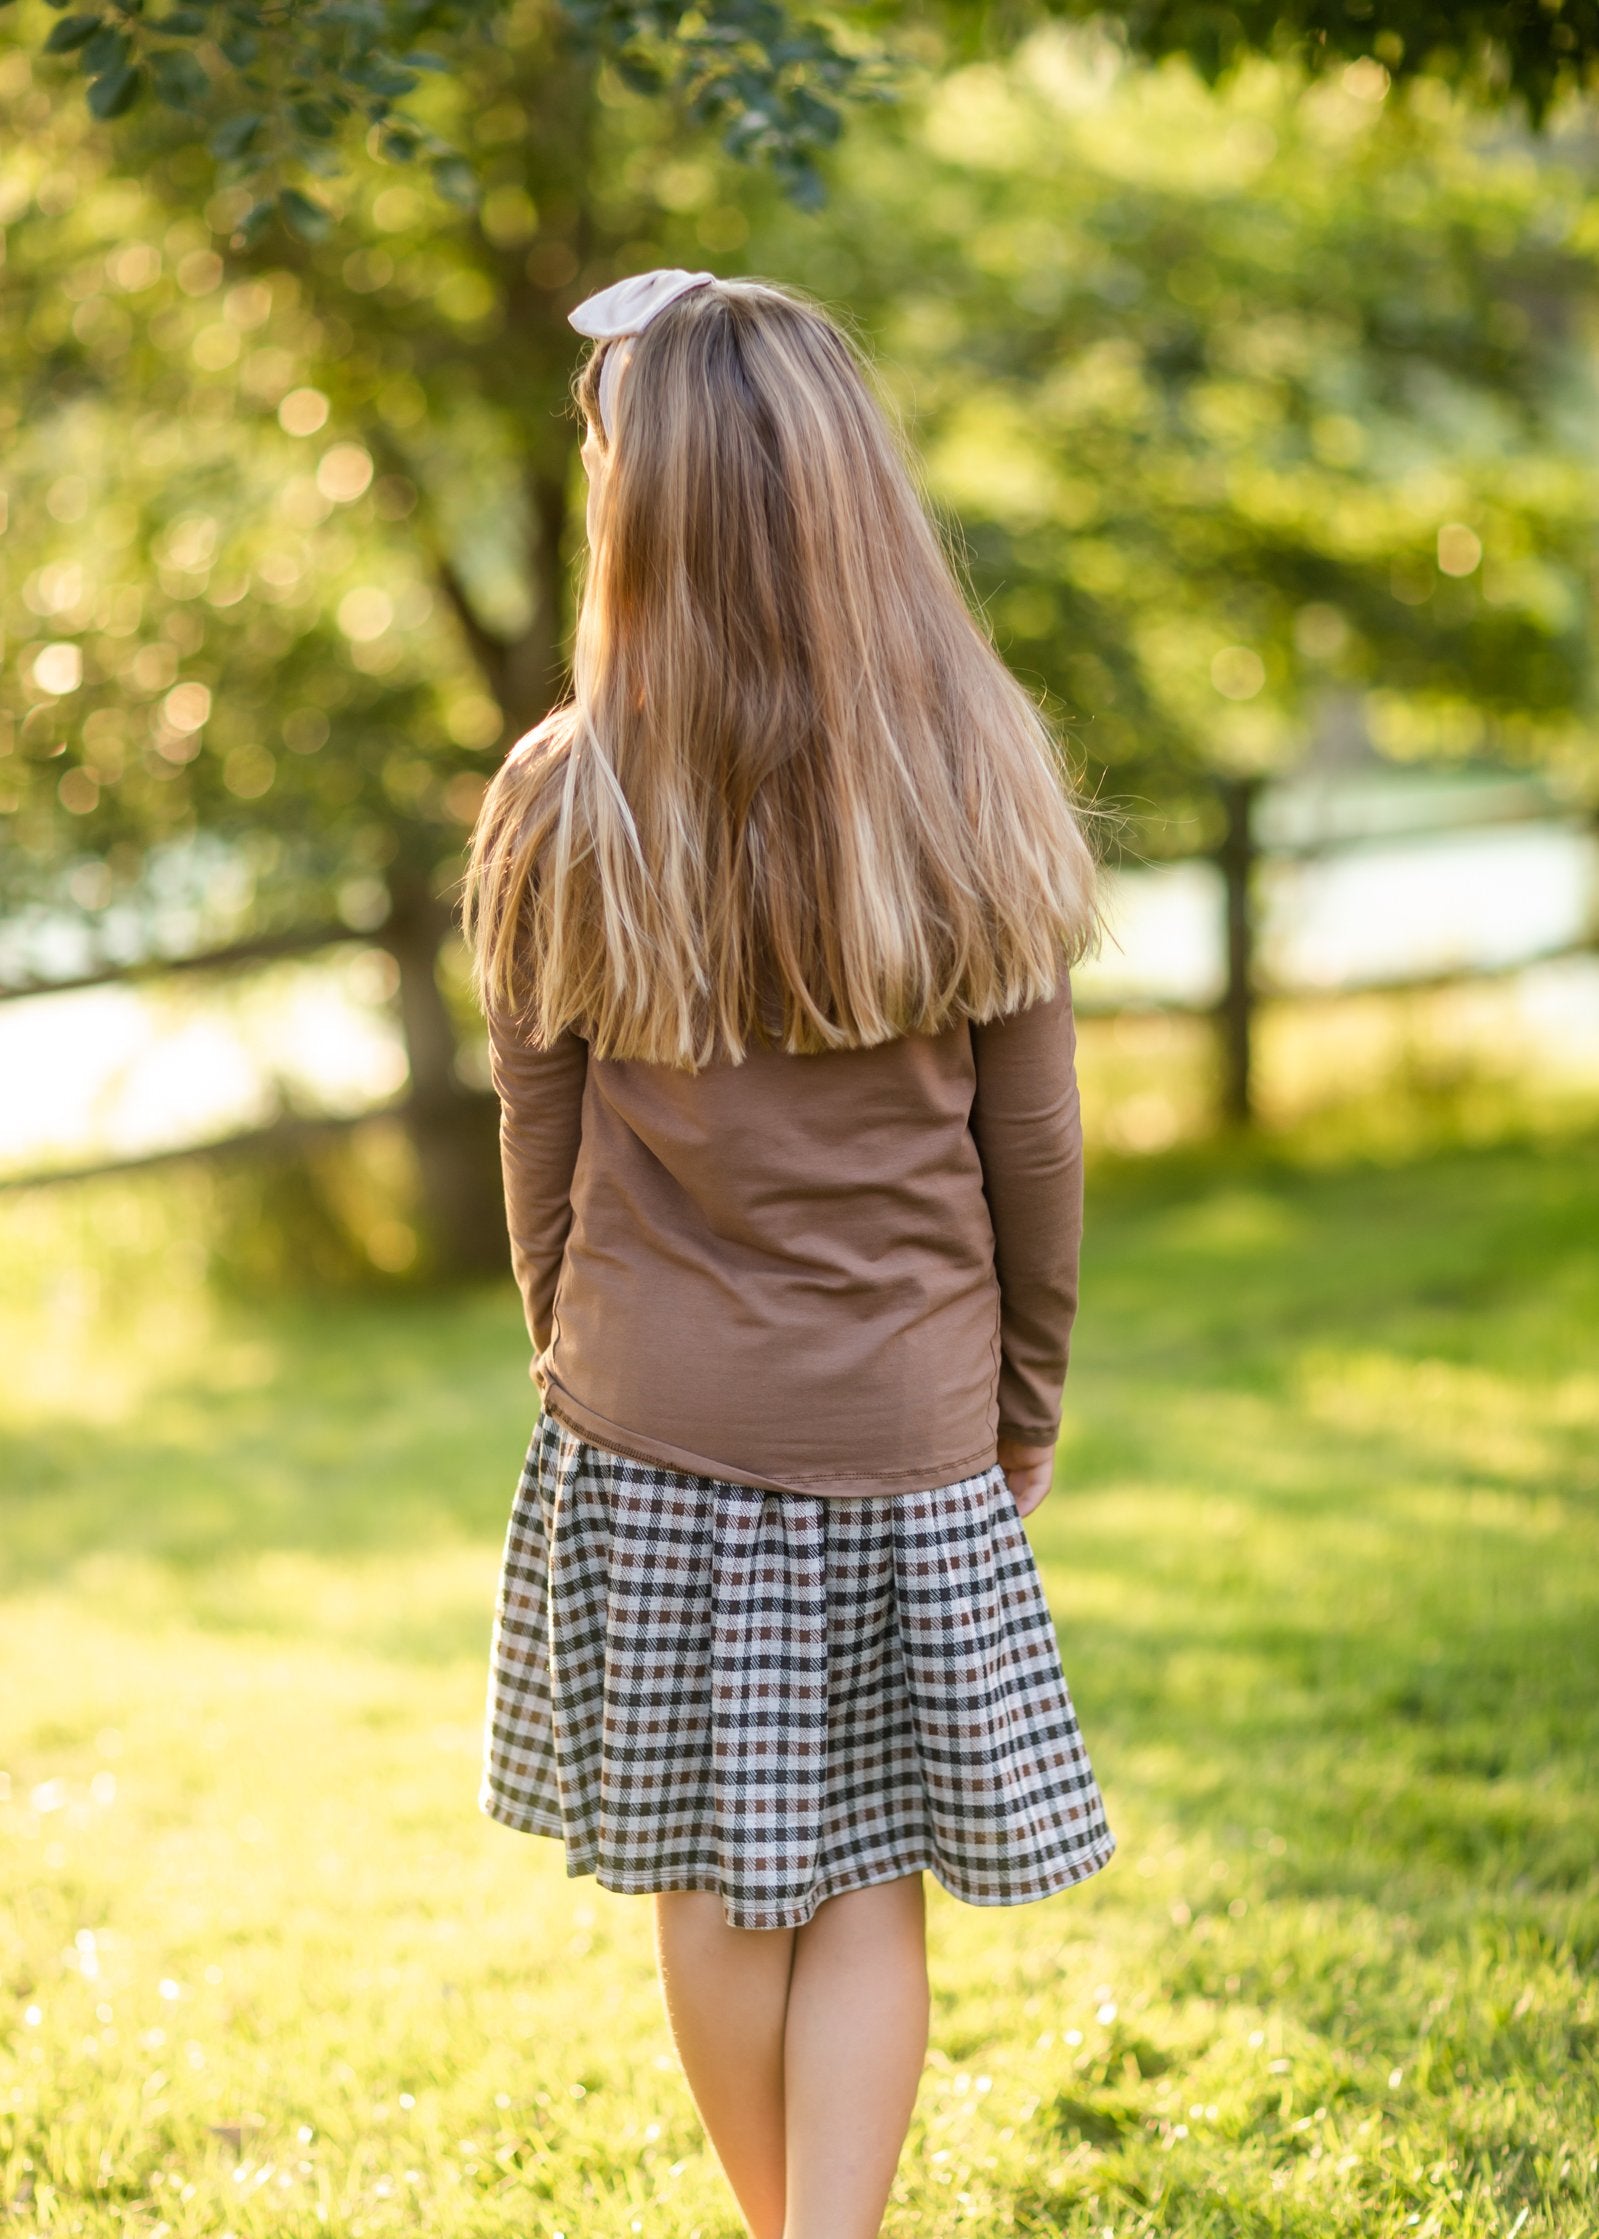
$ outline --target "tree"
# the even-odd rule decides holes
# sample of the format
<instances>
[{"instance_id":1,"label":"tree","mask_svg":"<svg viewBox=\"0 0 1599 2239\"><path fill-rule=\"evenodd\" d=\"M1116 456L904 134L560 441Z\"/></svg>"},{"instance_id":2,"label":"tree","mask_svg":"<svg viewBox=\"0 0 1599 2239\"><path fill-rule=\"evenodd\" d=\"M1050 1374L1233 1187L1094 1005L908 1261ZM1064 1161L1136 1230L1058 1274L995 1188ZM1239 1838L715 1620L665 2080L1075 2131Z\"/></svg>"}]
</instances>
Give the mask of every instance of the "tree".
<instances>
[{"instance_id":1,"label":"tree","mask_svg":"<svg viewBox=\"0 0 1599 2239\"><path fill-rule=\"evenodd\" d=\"M1181 55L1212 85L1250 59L1266 57L1321 73L1370 56L1400 85L1424 80L1456 86L1487 106L1521 103L1535 123L1543 121L1560 94L1590 88L1599 51L1599 12L1586 0L1560 0L1533 9L1508 0L1295 0L1284 6L1257 0L1149 0L1113 17L1087 0L1052 0L1054 12L1067 21L1119 21L1130 51L1149 61Z\"/></svg>"},{"instance_id":2,"label":"tree","mask_svg":"<svg viewBox=\"0 0 1599 2239\"><path fill-rule=\"evenodd\" d=\"M1420 86L1398 113L1370 58L1306 87L1300 74L1257 64L1212 96L1186 70L1128 70L1107 43L1059 34L944 79L901 139L855 135L839 164L836 216L785 233L795 258L830 233L829 287L870 310L1005 653L1049 694L1074 732L1091 788L1121 810L1125 839L1142 856L1210 851L1227 884L1229 965L1222 1037L1224 1108L1248 1115L1248 804L1261 779L1300 766L1313 731L1333 728L1397 760L1485 757L1541 763L1591 807L1599 800L1591 611L1599 482L1586 436L1595 408L1592 340L1599 303L1591 143L1579 130L1546 142L1471 118L1440 86Z\"/></svg>"},{"instance_id":3,"label":"tree","mask_svg":"<svg viewBox=\"0 0 1599 2239\"><path fill-rule=\"evenodd\" d=\"M1460 86L1487 104L1517 103L1540 123L1563 93L1592 85L1599 48L1599 11L1590 0L1548 0L1538 9L1513 0L1299 0L1285 8L1248 0L1143 0L1132 10L1106 9L1099 0L1032 0L1032 5L869 5L816 11L764 0L552 0L568 42L639 89L668 100L692 127L720 126L729 151L769 161L795 197L809 205L819 197L818 155L838 138L844 102L885 87L896 50L935 34L971 50L1009 48L1041 14L1107 28L1136 59L1186 58L1212 84L1254 57L1274 58L1316 72L1368 58L1401 86L1420 79ZM288 11L259 0L182 0L151 17L140 0L46 0L56 16L41 45L79 70L90 114L110 122L155 101L174 135L205 146L224 174L252 188L237 222L248 241L276 216L295 233L315 241L330 221L317 184L346 167L352 128L364 128L386 158L428 166L443 192L469 203L477 187L469 147L442 127L428 96L432 77L471 69L486 44L515 44L526 26L527 0L304 0Z\"/></svg>"},{"instance_id":4,"label":"tree","mask_svg":"<svg viewBox=\"0 0 1599 2239\"><path fill-rule=\"evenodd\" d=\"M652 193L630 166L625 115L639 105L568 34L555 10L538 8L446 88L455 135L473 150L484 188L470 215L441 198L430 179L369 160L351 179L347 228L336 243L279 235L225 262L246 194L207 191L208 160L135 116L117 146L121 172L80 112L42 97L21 52L6 57L0 88L27 172L14 171L4 319L13 529L11 719L17 746L0 781L18 839L1 872L11 911L70 898L117 937L181 872L203 897L190 934L345 917L381 929L397 958L412 1077L411 1117L441 1254L469 1263L501 1256L488 1101L460 1077L457 1008L438 979L464 834L495 751L542 714L558 684L574 449L566 392L576 345L563 315L576 296L651 251Z\"/></svg>"},{"instance_id":5,"label":"tree","mask_svg":"<svg viewBox=\"0 0 1599 2239\"><path fill-rule=\"evenodd\" d=\"M1595 410L1592 339L1599 300L1592 145L1580 131L1549 142L1481 123L1436 86L1394 113L1381 76L1356 66L1332 80L1258 64L1213 95L1187 71L1125 68L1110 45L1055 31L1010 58L951 73L894 127L853 137L840 157L833 208L802 226L774 208L767 232L781 270L813 268L868 316L928 453L933 488L960 526L977 591L1011 660L1050 693L1114 795L1148 794L1161 812L1137 831L1139 846L1187 848L1213 815L1208 774L1289 767L1328 693L1355 698L1378 748L1400 758L1487 752L1589 773L1596 679L1590 630L1596 477L1585 434Z\"/></svg>"},{"instance_id":6,"label":"tree","mask_svg":"<svg viewBox=\"0 0 1599 2239\"><path fill-rule=\"evenodd\" d=\"M81 71L89 113L106 122L159 103L170 139L203 145L224 177L247 183L252 192L239 211L236 237L247 246L275 216L303 240L320 240L330 221L314 183L347 167L352 132L366 127L370 149L383 158L428 169L441 193L469 207L479 179L463 137L441 130L426 93L430 77L475 72L488 49L522 46L536 16L549 51L562 50L590 75L603 64L636 90L670 99L690 127L720 127L730 152L767 162L797 200L817 197L816 155L838 136L840 99L861 88L869 56L776 0L707 0L691 10L664 0L551 0L542 10L524 0L391 0L305 0L288 10L257 0L183 0L150 17L139 0L108 0L67 14L70 0L46 0L58 17L42 42L45 55L69 58Z\"/></svg>"}]
</instances>

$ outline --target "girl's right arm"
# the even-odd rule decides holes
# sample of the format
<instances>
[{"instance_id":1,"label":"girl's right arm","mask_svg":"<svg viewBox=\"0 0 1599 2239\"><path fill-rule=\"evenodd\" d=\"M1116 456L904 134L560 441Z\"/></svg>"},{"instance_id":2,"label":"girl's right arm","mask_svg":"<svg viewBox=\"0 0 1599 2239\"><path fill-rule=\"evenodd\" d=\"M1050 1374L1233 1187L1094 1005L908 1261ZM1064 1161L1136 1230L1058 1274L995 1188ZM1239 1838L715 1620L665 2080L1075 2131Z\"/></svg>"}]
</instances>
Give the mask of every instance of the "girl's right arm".
<instances>
[{"instance_id":1,"label":"girl's right arm","mask_svg":"<svg viewBox=\"0 0 1599 2239\"><path fill-rule=\"evenodd\" d=\"M506 1014L491 1007L487 1018L492 1081L501 1105L500 1144L512 1262L536 1359L550 1346L554 1296L572 1216L570 1194L581 1135L581 1108L587 1070L588 1044L569 1031L547 1047L529 1043Z\"/></svg>"}]
</instances>

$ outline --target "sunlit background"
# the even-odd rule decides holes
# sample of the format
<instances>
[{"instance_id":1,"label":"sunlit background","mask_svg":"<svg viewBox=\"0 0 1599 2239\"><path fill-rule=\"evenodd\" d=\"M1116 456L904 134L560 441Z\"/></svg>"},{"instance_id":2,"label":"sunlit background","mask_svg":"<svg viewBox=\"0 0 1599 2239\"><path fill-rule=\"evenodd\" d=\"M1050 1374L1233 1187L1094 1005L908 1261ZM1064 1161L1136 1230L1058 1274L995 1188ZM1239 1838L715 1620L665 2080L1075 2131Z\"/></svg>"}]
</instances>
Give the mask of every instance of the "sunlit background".
<instances>
[{"instance_id":1,"label":"sunlit background","mask_svg":"<svg viewBox=\"0 0 1599 2239\"><path fill-rule=\"evenodd\" d=\"M1592 101L1537 60L1585 55L1576 8L1506 9L1534 62L1416 45L1436 8L1353 0L1314 73L1257 8L1012 6L823 11L866 59L840 109L797 107L818 165L771 169L759 82L730 126L686 120L673 75L577 41L578 0L515 0L488 39L439 19L409 155L363 97L342 123L303 85L284 114L189 115L257 51L224 0L104 20L22 0L0 15L0 1662L1 1933L0 2201L22 2229L157 2239L420 2232L456 2239L734 2239L730 2207L665 2047L639 1912L477 1820L473 1799L497 1545L535 1405L502 1224L493 1098L455 921L464 847L489 771L561 690L582 514L566 310L591 287L658 263L771 276L813 290L858 336L996 644L1060 727L1106 864L1107 940L1075 977L1090 1174L1083 1284L1056 1492L1030 1525L1122 1854L1092 1888L1014 1918L935 1903L935 2048L888 2233L1074 2239L1575 2239L1599 2229L1593 1999L1599 1403L1599 774L1592 618L1599 510L1599 140ZM720 0L670 33L693 42L748 0ZM1134 19L1180 51L1134 57Z\"/></svg>"},{"instance_id":2,"label":"sunlit background","mask_svg":"<svg viewBox=\"0 0 1599 2239\"><path fill-rule=\"evenodd\" d=\"M8 125L6 691L0 785L10 829L0 946L0 1173L11 1182L247 1138L270 1161L273 1126L425 1105L480 1159L485 1072L448 915L484 771L557 690L577 532L562 320L586 252L610 270L677 258L809 285L855 325L908 432L1000 647L1059 719L1102 822L1111 937L1079 979L1091 1132L1103 1147L1139 1156L1244 1120L1269 1130L1414 1095L1512 1087L1567 1102L1599 1091L1591 648L1595 215L1591 134L1579 109L1533 134L1421 82L1400 106L1370 57L1310 85L1258 61L1207 94L1182 66L1134 70L1096 33L1042 30L1007 54L942 69L888 114L852 120L820 211L800 213L747 168L682 145L651 104L601 82L605 162L576 191L570 151L526 134L528 56L487 57L473 131L486 189L473 220L378 164L343 181L328 239L229 248L241 198L180 148L133 174L17 48L0 58ZM420 1267L456 1253L420 1160L380 1229L378 1258ZM1228 947L1228 870L1248 916L1246 954ZM495 1254L486 1190L469 1262Z\"/></svg>"}]
</instances>

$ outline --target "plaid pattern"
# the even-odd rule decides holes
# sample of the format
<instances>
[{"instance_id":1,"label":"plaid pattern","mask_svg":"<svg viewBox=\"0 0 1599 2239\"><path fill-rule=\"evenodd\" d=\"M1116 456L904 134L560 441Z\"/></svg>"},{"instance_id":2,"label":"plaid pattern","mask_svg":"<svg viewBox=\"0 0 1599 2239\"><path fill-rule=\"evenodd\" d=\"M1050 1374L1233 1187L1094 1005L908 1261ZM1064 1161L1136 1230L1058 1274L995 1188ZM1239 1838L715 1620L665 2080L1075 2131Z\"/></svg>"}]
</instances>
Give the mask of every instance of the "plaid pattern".
<instances>
[{"instance_id":1,"label":"plaid pattern","mask_svg":"<svg viewBox=\"0 0 1599 2239\"><path fill-rule=\"evenodd\" d=\"M767 1492L601 1451L545 1415L535 1431L508 1528L494 1625L481 1808L514 1829L564 1839L567 1868L620 1893L715 1889L730 1925L767 1929L804 1924L825 1899L843 1890L929 1869L952 1895L979 1906L1033 1901L1097 1872L1117 1847L1079 1733L1038 1571L1000 1469L921 1493L842 1498Z\"/></svg>"}]
</instances>

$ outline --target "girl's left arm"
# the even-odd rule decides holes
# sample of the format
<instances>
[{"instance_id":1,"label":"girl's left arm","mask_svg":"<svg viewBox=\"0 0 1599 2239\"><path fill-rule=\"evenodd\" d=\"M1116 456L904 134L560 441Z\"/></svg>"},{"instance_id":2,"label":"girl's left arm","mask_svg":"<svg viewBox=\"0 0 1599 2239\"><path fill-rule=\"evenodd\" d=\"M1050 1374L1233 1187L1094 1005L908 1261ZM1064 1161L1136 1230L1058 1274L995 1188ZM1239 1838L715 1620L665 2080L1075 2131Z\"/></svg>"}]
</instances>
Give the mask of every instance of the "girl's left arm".
<instances>
[{"instance_id":1,"label":"girl's left arm","mask_svg":"<svg viewBox=\"0 0 1599 2239\"><path fill-rule=\"evenodd\" d=\"M588 1063L587 1043L569 1031L547 1046L530 1043L506 1014L491 1008L487 1018L492 1081L501 1104L500 1145L512 1263L536 1357L543 1354L551 1342L553 1301L572 1216L571 1188L581 1136L581 1110Z\"/></svg>"}]
</instances>

